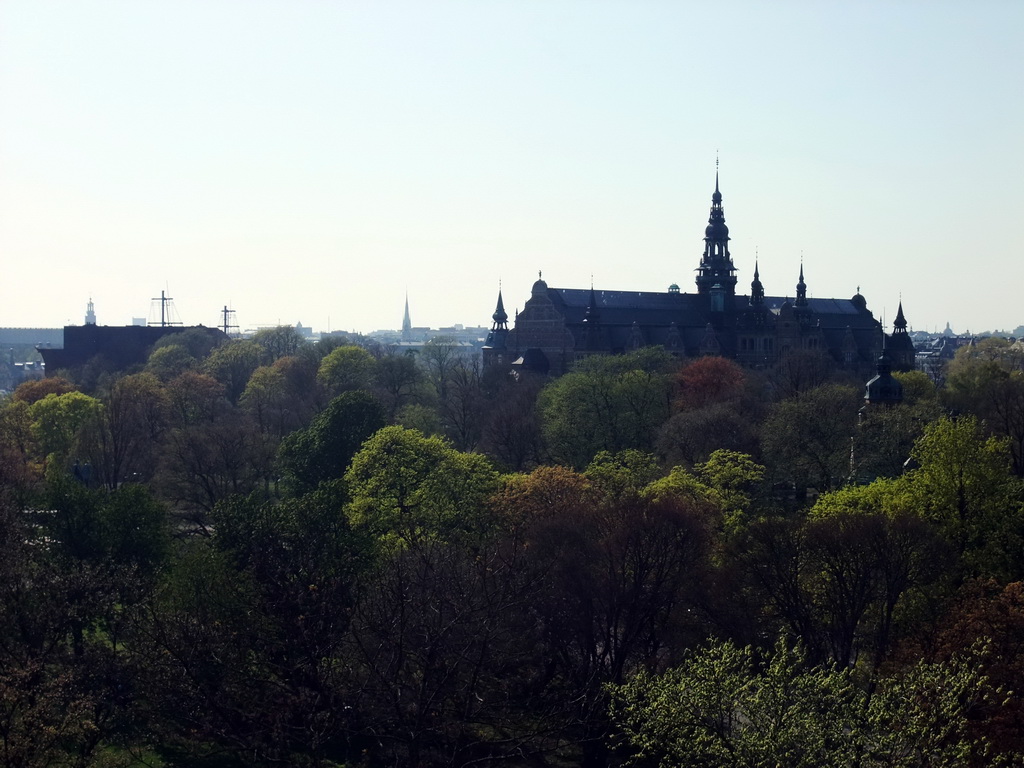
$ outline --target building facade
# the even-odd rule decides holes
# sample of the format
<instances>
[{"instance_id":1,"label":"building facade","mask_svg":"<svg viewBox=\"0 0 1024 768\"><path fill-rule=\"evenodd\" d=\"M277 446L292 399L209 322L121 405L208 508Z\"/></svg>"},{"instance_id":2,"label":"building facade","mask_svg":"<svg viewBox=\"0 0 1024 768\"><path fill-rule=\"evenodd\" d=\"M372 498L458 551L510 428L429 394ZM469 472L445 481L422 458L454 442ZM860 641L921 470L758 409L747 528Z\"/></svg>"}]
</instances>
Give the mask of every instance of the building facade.
<instances>
[{"instance_id":1,"label":"building facade","mask_svg":"<svg viewBox=\"0 0 1024 768\"><path fill-rule=\"evenodd\" d=\"M821 355L856 375L870 375L882 350L884 331L859 291L849 299L808 298L802 263L793 298L766 295L756 261L749 294L738 294L736 269L729 248L729 235L717 175L703 252L697 271L695 293L682 292L676 284L663 293L551 287L539 276L528 299L510 327L500 291L490 334L483 350L484 367L505 366L560 376L587 355L622 353L655 344L681 358L714 355L727 357L749 367L770 367L795 350ZM896 370L910 370L914 364L914 349L901 304L893 332L885 346Z\"/></svg>"}]
</instances>

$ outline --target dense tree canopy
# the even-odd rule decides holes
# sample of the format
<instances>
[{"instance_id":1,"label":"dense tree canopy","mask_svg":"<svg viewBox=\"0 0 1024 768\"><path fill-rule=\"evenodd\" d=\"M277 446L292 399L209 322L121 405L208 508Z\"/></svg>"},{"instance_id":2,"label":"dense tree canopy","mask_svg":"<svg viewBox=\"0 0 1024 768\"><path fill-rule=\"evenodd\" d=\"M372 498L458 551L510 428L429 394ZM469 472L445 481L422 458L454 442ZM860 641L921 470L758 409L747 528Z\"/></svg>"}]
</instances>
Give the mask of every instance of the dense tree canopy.
<instances>
[{"instance_id":1,"label":"dense tree canopy","mask_svg":"<svg viewBox=\"0 0 1024 768\"><path fill-rule=\"evenodd\" d=\"M1020 760L1020 685L1021 581L1024 577L1024 509L1013 401L1021 370L1015 346L990 341L960 355L939 389L924 374L902 373L903 404L864 408L863 392L818 354L794 354L777 370L759 371L713 357L678 359L657 348L582 360L560 379L485 369L450 339L437 339L418 351L377 346L357 337L311 343L288 327L214 345L211 334L168 335L141 366L119 372L103 359L58 378L23 385L0 406L0 766L440 766L789 765L988 766Z\"/></svg>"}]
</instances>

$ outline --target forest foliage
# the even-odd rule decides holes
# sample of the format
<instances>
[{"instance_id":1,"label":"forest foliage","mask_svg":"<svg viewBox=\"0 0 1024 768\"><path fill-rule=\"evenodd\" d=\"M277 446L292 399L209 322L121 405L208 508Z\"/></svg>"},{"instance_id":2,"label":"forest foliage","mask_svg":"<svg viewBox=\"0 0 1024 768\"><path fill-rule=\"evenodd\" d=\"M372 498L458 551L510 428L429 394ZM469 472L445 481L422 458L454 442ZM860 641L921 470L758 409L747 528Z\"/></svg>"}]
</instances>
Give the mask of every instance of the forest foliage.
<instances>
[{"instance_id":1,"label":"forest foliage","mask_svg":"<svg viewBox=\"0 0 1024 768\"><path fill-rule=\"evenodd\" d=\"M976 766L1022 764L1024 665L1023 361L1014 346L990 341L961 351L938 388L921 373L899 374L907 397L891 409L864 407L863 383L806 359L774 371L750 371L722 358L677 359L658 349L588 360L554 381L488 370L443 338L411 356L352 339L311 345L286 327L217 346L187 334L166 337L133 371L72 370L21 387L0 403L0 763L4 766L697 766Z\"/></svg>"}]
</instances>

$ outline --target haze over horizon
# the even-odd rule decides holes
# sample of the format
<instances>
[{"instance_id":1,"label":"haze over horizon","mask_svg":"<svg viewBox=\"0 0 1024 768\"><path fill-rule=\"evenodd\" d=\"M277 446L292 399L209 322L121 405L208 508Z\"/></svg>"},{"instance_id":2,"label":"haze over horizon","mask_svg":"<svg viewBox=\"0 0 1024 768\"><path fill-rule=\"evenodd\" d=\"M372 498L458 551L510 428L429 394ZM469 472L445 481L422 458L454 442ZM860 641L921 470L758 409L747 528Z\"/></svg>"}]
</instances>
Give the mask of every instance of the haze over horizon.
<instances>
[{"instance_id":1,"label":"haze over horizon","mask_svg":"<svg viewBox=\"0 0 1024 768\"><path fill-rule=\"evenodd\" d=\"M49 327L81 323L91 295L100 324L120 325L149 314L150 298L167 289L184 323L215 325L226 303L243 327L280 323L365 332L400 326L406 292L415 326L488 325L500 281L509 315L524 303L540 269L551 286L661 291L674 282L691 293L714 183L716 155L739 292L748 293L756 256L769 295L793 295L802 256L811 297L850 297L858 287L889 328L900 298L914 330L1012 330L1024 322L1019 290L1024 283L1024 127L1023 4L1010 2L724 3L520 2L473 1L326 3L227 0L170 2L8 0L0 6L0 326Z\"/></svg>"}]
</instances>

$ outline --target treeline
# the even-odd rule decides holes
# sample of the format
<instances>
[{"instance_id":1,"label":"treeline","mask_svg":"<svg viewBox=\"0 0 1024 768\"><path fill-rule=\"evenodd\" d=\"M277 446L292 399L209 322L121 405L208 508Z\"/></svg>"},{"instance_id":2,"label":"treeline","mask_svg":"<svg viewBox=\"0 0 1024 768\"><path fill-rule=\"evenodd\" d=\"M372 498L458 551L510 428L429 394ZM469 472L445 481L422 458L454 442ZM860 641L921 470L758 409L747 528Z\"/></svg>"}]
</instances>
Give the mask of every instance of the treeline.
<instances>
[{"instance_id":1,"label":"treeline","mask_svg":"<svg viewBox=\"0 0 1024 768\"><path fill-rule=\"evenodd\" d=\"M557 381L487 372L442 339L413 357L349 342L308 344L287 328L218 346L187 332L163 339L140 370L114 372L97 360L81 370L20 386L0 409L0 766L609 766L971 766L1015 764L1024 748L1024 586L1024 493L1024 366L1016 348L997 339L960 351L939 390L921 373L900 374L905 403L885 410L863 409L863 383L843 380L821 358L794 354L778 370L752 373L718 357L678 361L656 349L589 359Z\"/></svg>"}]
</instances>

